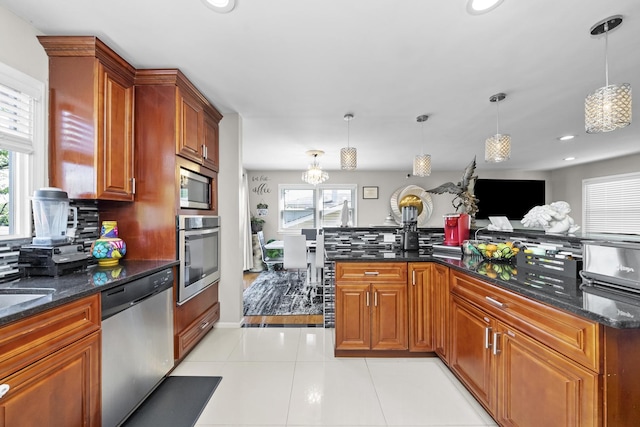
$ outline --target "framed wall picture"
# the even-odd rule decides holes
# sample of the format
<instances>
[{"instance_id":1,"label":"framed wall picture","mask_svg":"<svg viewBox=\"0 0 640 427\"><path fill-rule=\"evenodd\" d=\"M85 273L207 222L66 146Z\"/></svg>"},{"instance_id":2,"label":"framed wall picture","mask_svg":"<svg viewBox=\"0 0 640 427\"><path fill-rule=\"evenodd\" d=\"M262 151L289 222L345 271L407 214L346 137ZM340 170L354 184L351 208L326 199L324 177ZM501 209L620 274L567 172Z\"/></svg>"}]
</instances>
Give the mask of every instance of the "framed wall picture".
<instances>
[{"instance_id":1,"label":"framed wall picture","mask_svg":"<svg viewBox=\"0 0 640 427\"><path fill-rule=\"evenodd\" d=\"M378 187L376 186L363 186L363 199L378 199Z\"/></svg>"}]
</instances>

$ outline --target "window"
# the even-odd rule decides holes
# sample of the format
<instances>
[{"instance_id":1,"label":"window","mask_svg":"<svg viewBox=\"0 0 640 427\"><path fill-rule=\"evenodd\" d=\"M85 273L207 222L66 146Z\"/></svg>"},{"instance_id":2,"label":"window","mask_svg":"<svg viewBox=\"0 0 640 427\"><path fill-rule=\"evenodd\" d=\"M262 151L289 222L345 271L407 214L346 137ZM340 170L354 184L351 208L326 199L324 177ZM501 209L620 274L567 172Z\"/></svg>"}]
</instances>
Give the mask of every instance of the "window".
<instances>
[{"instance_id":1,"label":"window","mask_svg":"<svg viewBox=\"0 0 640 427\"><path fill-rule=\"evenodd\" d=\"M606 233L640 234L640 173L631 173L583 180L583 227L585 232Z\"/></svg>"},{"instance_id":2,"label":"window","mask_svg":"<svg viewBox=\"0 0 640 427\"><path fill-rule=\"evenodd\" d=\"M30 196L35 185L40 186L45 182L45 159L46 155L44 135L44 84L20 72L0 63L0 238L10 238L27 237L31 235L31 221Z\"/></svg>"},{"instance_id":3,"label":"window","mask_svg":"<svg viewBox=\"0 0 640 427\"><path fill-rule=\"evenodd\" d=\"M305 185L279 185L279 232L284 232L306 228L340 227L344 202L347 201L350 226L356 226L356 211L357 185L320 185L316 187Z\"/></svg>"}]
</instances>

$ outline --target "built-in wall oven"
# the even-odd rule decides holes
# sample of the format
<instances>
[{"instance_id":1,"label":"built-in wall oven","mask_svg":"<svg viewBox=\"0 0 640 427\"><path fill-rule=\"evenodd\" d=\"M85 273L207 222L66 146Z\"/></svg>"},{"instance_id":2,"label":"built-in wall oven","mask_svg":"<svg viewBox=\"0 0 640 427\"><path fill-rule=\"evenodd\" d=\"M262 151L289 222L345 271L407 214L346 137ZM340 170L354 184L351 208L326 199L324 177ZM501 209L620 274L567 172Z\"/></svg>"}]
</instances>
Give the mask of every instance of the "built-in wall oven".
<instances>
[{"instance_id":1,"label":"built-in wall oven","mask_svg":"<svg viewBox=\"0 0 640 427\"><path fill-rule=\"evenodd\" d=\"M179 273L177 303L182 304L216 282L220 280L220 218L216 216L186 215L178 215L176 219L177 227L177 248L179 263Z\"/></svg>"}]
</instances>

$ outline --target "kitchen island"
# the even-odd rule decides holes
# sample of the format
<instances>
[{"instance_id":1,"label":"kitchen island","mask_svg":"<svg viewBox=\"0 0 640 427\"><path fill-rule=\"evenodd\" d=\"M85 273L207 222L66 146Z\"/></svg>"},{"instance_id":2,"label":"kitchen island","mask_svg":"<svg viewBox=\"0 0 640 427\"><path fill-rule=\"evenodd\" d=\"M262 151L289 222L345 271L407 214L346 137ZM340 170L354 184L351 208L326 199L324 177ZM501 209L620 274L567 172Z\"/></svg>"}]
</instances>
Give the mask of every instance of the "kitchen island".
<instances>
[{"instance_id":1,"label":"kitchen island","mask_svg":"<svg viewBox=\"0 0 640 427\"><path fill-rule=\"evenodd\" d=\"M346 230L325 229L326 265L325 308L333 309L336 332L335 356L404 357L411 355L440 357L500 425L633 426L640 417L640 368L634 358L640 351L640 301L633 295L582 289L578 277L555 278L547 284L531 277L530 271L512 264L497 265L475 257L437 257L425 244L420 251L407 252L399 251L388 230L354 230L350 239L345 239ZM571 246L579 246L581 240L559 236ZM509 274L489 274L503 271L507 268ZM431 237L420 235L426 242Z\"/></svg>"}]
</instances>

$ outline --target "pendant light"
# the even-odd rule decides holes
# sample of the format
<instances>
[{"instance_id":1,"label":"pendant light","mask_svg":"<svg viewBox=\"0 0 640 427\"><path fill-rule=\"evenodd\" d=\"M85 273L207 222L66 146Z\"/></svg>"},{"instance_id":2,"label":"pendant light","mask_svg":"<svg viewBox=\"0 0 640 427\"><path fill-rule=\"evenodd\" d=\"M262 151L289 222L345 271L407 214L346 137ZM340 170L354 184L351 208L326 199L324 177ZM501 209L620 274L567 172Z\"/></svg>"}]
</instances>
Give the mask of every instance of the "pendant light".
<instances>
[{"instance_id":1,"label":"pendant light","mask_svg":"<svg viewBox=\"0 0 640 427\"><path fill-rule=\"evenodd\" d=\"M608 33L619 26L622 22L622 16L618 15L608 18L595 24L589 32L593 35L605 34L605 86L597 89L586 97L585 102L585 129L587 133L598 133L611 131L630 125L632 118L632 96L631 85L627 83L609 85L608 68Z\"/></svg>"},{"instance_id":2,"label":"pendant light","mask_svg":"<svg viewBox=\"0 0 640 427\"><path fill-rule=\"evenodd\" d=\"M421 177L429 176L431 173L431 156L428 154L423 154L423 153L415 156L413 164L413 175ZM421 115L416 118L417 122L421 124L421 146L424 142L424 122L428 119L429 115Z\"/></svg>"},{"instance_id":3,"label":"pendant light","mask_svg":"<svg viewBox=\"0 0 640 427\"><path fill-rule=\"evenodd\" d=\"M500 134L499 127L499 102L506 98L506 94L502 93L494 94L489 98L490 102L496 103L497 114L496 129L497 129L496 134L486 139L485 144L485 161L488 162L496 163L509 160L511 151L511 137L507 134Z\"/></svg>"},{"instance_id":4,"label":"pendant light","mask_svg":"<svg viewBox=\"0 0 640 427\"><path fill-rule=\"evenodd\" d=\"M313 185L317 185L327 180L328 180L329 176L327 172L322 170L316 158L324 154L324 151L318 150L310 150L306 152L306 154L313 157L312 163L309 166L307 170L302 175L302 180L308 183Z\"/></svg>"},{"instance_id":5,"label":"pendant light","mask_svg":"<svg viewBox=\"0 0 640 427\"><path fill-rule=\"evenodd\" d=\"M348 113L344 115L344 120L347 121L347 138L348 142L347 147L342 148L340 153L341 170L355 170L357 167L357 148L349 146L350 130L350 121L354 118L354 114Z\"/></svg>"}]
</instances>

